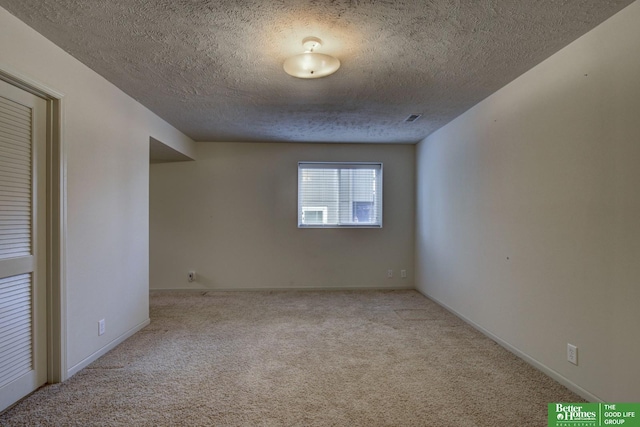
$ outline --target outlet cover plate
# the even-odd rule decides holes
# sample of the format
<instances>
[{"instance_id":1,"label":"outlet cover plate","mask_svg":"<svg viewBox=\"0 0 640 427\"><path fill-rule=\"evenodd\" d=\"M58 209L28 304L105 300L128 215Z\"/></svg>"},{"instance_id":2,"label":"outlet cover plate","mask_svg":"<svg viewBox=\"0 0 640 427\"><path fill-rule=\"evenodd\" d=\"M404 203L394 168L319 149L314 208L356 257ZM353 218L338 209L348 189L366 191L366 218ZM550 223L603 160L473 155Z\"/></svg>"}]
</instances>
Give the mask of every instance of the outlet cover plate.
<instances>
[{"instance_id":1,"label":"outlet cover plate","mask_svg":"<svg viewBox=\"0 0 640 427\"><path fill-rule=\"evenodd\" d=\"M567 360L571 363L575 365L578 365L578 349L575 345L568 343L567 346Z\"/></svg>"}]
</instances>

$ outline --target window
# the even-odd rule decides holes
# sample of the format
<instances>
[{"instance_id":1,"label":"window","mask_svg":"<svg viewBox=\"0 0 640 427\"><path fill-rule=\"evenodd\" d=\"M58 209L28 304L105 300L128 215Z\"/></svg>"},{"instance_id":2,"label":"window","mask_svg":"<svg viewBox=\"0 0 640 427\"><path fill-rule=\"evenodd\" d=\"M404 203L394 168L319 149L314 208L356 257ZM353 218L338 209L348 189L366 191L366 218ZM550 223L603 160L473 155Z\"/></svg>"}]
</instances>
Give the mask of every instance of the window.
<instances>
[{"instance_id":1,"label":"window","mask_svg":"<svg viewBox=\"0 0 640 427\"><path fill-rule=\"evenodd\" d=\"M382 163L338 163L298 162L298 227L302 228L311 227L353 227L376 228L382 227Z\"/></svg>"},{"instance_id":2,"label":"window","mask_svg":"<svg viewBox=\"0 0 640 427\"><path fill-rule=\"evenodd\" d=\"M303 223L308 224L316 224L314 225L323 224L327 224L328 218L327 207L310 207L304 206L302 209L302 219Z\"/></svg>"}]
</instances>

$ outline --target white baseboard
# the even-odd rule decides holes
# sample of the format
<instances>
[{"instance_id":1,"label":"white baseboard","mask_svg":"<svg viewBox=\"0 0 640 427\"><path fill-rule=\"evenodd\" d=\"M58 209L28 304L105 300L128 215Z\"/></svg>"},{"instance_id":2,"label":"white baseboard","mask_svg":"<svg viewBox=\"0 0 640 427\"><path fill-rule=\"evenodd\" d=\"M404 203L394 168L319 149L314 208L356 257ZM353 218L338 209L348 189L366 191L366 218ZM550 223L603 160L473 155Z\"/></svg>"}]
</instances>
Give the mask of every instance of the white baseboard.
<instances>
[{"instance_id":1,"label":"white baseboard","mask_svg":"<svg viewBox=\"0 0 640 427\"><path fill-rule=\"evenodd\" d=\"M279 287L257 288L176 288L150 288L150 292L159 292L168 291L173 292L177 291L194 292L222 292L237 291L241 292L272 291L342 291L354 291L358 290L362 291L371 290L416 290L413 285L389 287L344 287L340 286L332 287Z\"/></svg>"},{"instance_id":2,"label":"white baseboard","mask_svg":"<svg viewBox=\"0 0 640 427\"><path fill-rule=\"evenodd\" d=\"M77 364L67 370L67 374L66 379L67 379L74 375L99 358L107 353L145 327L150 324L150 319L148 319L132 328L121 335L99 350L95 352Z\"/></svg>"},{"instance_id":3,"label":"white baseboard","mask_svg":"<svg viewBox=\"0 0 640 427\"><path fill-rule=\"evenodd\" d=\"M420 290L421 289L415 289L429 299L433 301L465 322L483 334L540 371L558 382L585 399L590 402L603 402L605 401L592 393L571 381L559 373L525 353L468 318L435 298Z\"/></svg>"}]
</instances>

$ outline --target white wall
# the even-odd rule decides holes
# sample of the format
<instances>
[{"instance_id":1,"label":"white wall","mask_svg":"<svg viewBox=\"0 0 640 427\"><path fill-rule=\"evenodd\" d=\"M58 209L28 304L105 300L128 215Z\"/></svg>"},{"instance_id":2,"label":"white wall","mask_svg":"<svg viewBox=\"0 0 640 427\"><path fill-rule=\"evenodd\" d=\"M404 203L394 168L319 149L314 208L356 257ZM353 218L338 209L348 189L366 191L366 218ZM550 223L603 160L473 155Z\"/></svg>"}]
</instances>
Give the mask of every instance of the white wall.
<instances>
[{"instance_id":1,"label":"white wall","mask_svg":"<svg viewBox=\"0 0 640 427\"><path fill-rule=\"evenodd\" d=\"M460 314L560 377L589 398L610 401L640 401L640 79L640 2L634 4L530 71L420 143L417 150L416 284L419 290ZM579 367L566 362L566 342L579 346Z\"/></svg>"},{"instance_id":2,"label":"white wall","mask_svg":"<svg viewBox=\"0 0 640 427\"><path fill-rule=\"evenodd\" d=\"M67 338L67 368L71 374L84 366L110 345L148 320L148 216L149 136L154 137L180 151L193 151L192 141L0 7L0 68L11 70L64 94L64 143L66 154L67 233L65 237L67 250L66 270ZM106 318L107 334L97 337L97 320Z\"/></svg>"},{"instance_id":3,"label":"white wall","mask_svg":"<svg viewBox=\"0 0 640 427\"><path fill-rule=\"evenodd\" d=\"M311 288L413 287L414 233L414 146L274 143L200 143L196 151L197 161L151 165L150 212L151 289L195 288L210 289ZM382 161L384 165L384 223L382 229L297 229L297 161ZM187 283L187 272L192 269L197 270L198 282ZM394 279L386 279L386 269L395 269ZM408 269L408 278L400 279L399 269Z\"/></svg>"}]
</instances>

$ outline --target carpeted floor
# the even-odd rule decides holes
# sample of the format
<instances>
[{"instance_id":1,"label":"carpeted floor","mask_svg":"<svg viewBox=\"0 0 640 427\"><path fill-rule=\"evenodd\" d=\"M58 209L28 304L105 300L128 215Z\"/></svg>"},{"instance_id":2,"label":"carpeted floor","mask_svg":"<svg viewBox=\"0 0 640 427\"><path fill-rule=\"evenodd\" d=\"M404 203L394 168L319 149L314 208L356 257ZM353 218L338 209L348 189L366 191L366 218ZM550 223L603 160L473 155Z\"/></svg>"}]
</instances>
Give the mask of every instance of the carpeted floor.
<instances>
[{"instance_id":1,"label":"carpeted floor","mask_svg":"<svg viewBox=\"0 0 640 427\"><path fill-rule=\"evenodd\" d=\"M433 427L496 426L546 426L548 402L581 402L581 398L533 368L415 291L268 291L262 292L151 292L151 325L64 383L44 387L0 416L0 426L425 426Z\"/></svg>"}]
</instances>

